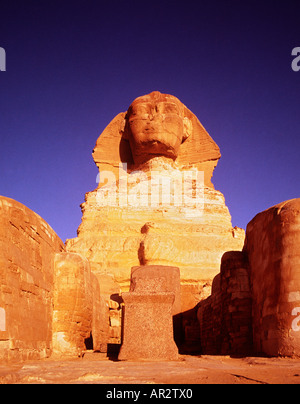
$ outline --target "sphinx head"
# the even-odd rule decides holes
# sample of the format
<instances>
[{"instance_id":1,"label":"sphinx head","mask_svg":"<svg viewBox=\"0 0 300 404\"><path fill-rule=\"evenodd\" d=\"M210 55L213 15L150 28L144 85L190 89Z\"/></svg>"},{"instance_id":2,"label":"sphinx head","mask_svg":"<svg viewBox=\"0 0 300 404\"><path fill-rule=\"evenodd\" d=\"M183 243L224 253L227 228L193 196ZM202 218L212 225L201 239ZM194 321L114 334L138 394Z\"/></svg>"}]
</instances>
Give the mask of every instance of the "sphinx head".
<instances>
[{"instance_id":1,"label":"sphinx head","mask_svg":"<svg viewBox=\"0 0 300 404\"><path fill-rule=\"evenodd\" d=\"M158 92L157 91L144 96L139 97L133 101L128 110L126 116L126 121L125 132L130 144L133 157L135 164L140 164L154 157L163 156L174 160L177 158L180 146L190 134L192 130L192 124L190 120L184 116L184 105L176 97Z\"/></svg>"}]
</instances>

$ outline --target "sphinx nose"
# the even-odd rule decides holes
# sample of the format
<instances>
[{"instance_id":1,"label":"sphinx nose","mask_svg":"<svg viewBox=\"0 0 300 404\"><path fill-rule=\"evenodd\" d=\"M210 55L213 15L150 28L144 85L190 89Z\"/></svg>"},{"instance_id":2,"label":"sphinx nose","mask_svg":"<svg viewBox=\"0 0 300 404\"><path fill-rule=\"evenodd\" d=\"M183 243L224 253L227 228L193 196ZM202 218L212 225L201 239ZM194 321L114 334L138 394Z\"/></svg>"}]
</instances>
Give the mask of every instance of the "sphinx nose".
<instances>
[{"instance_id":1,"label":"sphinx nose","mask_svg":"<svg viewBox=\"0 0 300 404\"><path fill-rule=\"evenodd\" d=\"M162 120L163 118L162 114L156 109L158 108L156 108L152 110L149 115L149 118L151 121L156 120Z\"/></svg>"}]
</instances>

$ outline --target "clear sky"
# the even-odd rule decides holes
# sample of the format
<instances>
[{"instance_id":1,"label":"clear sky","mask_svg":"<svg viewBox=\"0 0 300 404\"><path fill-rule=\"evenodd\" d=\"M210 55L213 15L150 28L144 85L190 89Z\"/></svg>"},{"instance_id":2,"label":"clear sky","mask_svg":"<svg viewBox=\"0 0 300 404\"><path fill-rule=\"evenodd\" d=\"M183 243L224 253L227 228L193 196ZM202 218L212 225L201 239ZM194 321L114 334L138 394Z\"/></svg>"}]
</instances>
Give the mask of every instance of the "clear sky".
<instances>
[{"instance_id":1,"label":"clear sky","mask_svg":"<svg viewBox=\"0 0 300 404\"><path fill-rule=\"evenodd\" d=\"M177 96L197 117L221 149L222 156L213 176L213 183L224 195L232 217L232 224L244 228L256 213L287 199L299 197L300 163L300 73L292 70L292 49L300 46L300 1L282 0L180 0L140 1L124 0L0 0L0 46L6 50L6 71L0 74L0 194L18 200L43 217L63 240L74 237L81 220L80 204L84 201L84 194L96 188L97 169L91 155L98 136L117 113L125 111L136 97L156 90Z\"/></svg>"}]
</instances>

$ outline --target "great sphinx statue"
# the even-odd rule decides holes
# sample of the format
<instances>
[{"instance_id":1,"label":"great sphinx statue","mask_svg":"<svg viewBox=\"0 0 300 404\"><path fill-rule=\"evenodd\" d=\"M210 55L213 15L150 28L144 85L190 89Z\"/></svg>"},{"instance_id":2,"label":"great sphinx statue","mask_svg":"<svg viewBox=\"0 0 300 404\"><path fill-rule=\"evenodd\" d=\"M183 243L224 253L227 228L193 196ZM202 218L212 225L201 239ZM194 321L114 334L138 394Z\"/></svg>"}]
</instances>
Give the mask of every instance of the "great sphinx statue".
<instances>
[{"instance_id":1,"label":"great sphinx statue","mask_svg":"<svg viewBox=\"0 0 300 404\"><path fill-rule=\"evenodd\" d=\"M80 253L89 260L94 273L111 275L125 293L129 288L131 268L135 266L156 264L180 267L182 289L182 311L193 307L201 299L209 295L213 278L220 271L220 261L224 252L230 250L241 250L244 242L244 230L232 227L231 218L222 193L214 189L211 179L215 168L221 155L219 148L192 112L177 97L156 91L135 99L125 112L119 113L107 126L97 140L93 153L94 161L99 169L98 186L95 190L86 194L85 201L81 206L83 215L77 238L67 240L67 251ZM169 178L170 182L155 183L154 179L157 174L163 178ZM182 196L188 190L191 194ZM153 185L157 185L159 192Z\"/></svg>"}]
</instances>

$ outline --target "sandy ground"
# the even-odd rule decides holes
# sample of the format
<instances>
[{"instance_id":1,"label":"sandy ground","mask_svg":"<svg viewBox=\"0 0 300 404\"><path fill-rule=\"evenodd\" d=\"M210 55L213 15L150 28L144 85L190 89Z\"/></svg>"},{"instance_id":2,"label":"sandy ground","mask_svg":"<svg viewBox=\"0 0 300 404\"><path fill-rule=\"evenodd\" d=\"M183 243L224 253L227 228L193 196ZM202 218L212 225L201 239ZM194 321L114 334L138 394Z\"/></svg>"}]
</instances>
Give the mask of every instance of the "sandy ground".
<instances>
[{"instance_id":1,"label":"sandy ground","mask_svg":"<svg viewBox=\"0 0 300 404\"><path fill-rule=\"evenodd\" d=\"M68 384L190 384L273 384L277 383L296 384L300 383L300 359L251 357L243 358L233 358L225 356L180 356L179 361L161 362L130 362L109 360L105 355L89 352L82 358L59 360L49 359L38 361L30 361L20 364L0 365L0 383L11 384L55 384L59 383Z\"/></svg>"}]
</instances>

